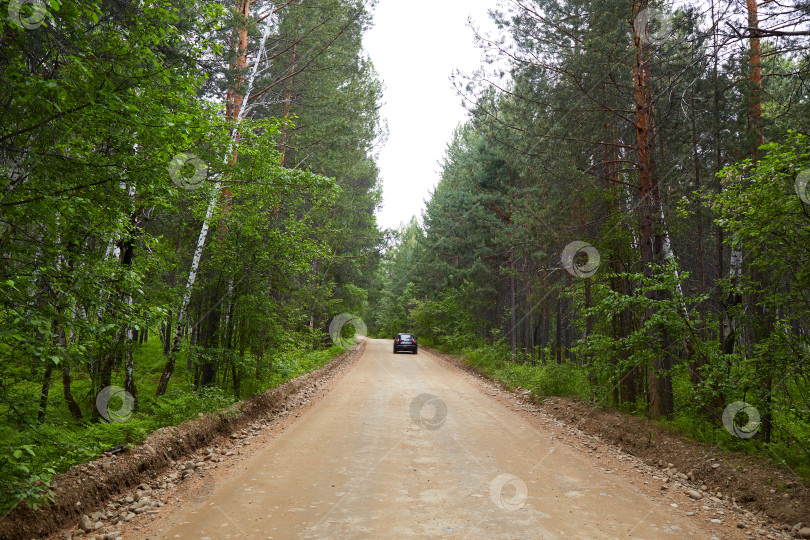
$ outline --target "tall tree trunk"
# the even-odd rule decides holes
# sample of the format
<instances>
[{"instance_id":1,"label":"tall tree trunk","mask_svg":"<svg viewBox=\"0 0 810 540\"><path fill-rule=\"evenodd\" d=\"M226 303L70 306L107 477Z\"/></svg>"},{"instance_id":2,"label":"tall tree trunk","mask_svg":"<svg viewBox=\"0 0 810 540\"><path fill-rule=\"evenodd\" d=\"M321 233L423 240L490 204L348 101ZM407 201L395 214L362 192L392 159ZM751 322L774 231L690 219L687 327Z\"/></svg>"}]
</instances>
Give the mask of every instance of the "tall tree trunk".
<instances>
[{"instance_id":1,"label":"tall tree trunk","mask_svg":"<svg viewBox=\"0 0 810 540\"><path fill-rule=\"evenodd\" d=\"M697 200L696 215L697 223L698 263L700 282L700 292L705 293L706 287L705 251L703 223L703 210L702 197L698 195ZM694 180L696 192L700 193L701 187L701 172L699 148L699 139L696 121L697 112L694 105L694 94L691 98L692 111L691 116L692 149L694 165Z\"/></svg>"},{"instance_id":2,"label":"tall tree trunk","mask_svg":"<svg viewBox=\"0 0 810 540\"><path fill-rule=\"evenodd\" d=\"M44 421L46 414L47 407L52 379L53 364L49 359L43 378L43 382L41 390L40 401L38 411L38 424L41 425Z\"/></svg>"},{"instance_id":3,"label":"tall tree trunk","mask_svg":"<svg viewBox=\"0 0 810 540\"><path fill-rule=\"evenodd\" d=\"M754 30L749 41L749 95L748 122L751 141L750 155L755 163L758 158L758 147L764 144L762 125L761 80L761 54L759 38ZM735 291L742 272L743 255L734 241L732 248L729 264L729 277L732 285L724 304L721 343L723 354L733 354L735 347L735 342L738 336L737 327L737 322L731 311L742 302L742 296ZM753 29L758 29L758 6L755 0L747 0L748 26Z\"/></svg>"},{"instance_id":4,"label":"tall tree trunk","mask_svg":"<svg viewBox=\"0 0 810 540\"><path fill-rule=\"evenodd\" d=\"M70 366L64 365L62 369L62 382L64 398L69 411L74 419L78 421L82 421L82 415L81 410L72 395L71 384L72 382L70 372Z\"/></svg>"},{"instance_id":5,"label":"tall tree trunk","mask_svg":"<svg viewBox=\"0 0 810 540\"><path fill-rule=\"evenodd\" d=\"M757 31L759 26L758 13L758 5L756 0L747 0L748 24L751 34L749 41L749 84L749 116L748 120L751 142L751 157L755 164L759 158L759 147L765 143L762 114L762 97L761 46ZM755 367L761 388L764 392L764 402L761 416L762 434L765 442L770 442L772 429L772 396L771 351L766 351L763 356L757 357ZM754 292L747 300L747 311L756 315L751 323L750 334L754 342L762 342L768 339L773 330L775 317L759 292ZM759 284L758 291L765 290L767 277L756 267L751 267L751 280Z\"/></svg>"},{"instance_id":6,"label":"tall tree trunk","mask_svg":"<svg viewBox=\"0 0 810 540\"><path fill-rule=\"evenodd\" d=\"M661 204L655 175L653 154L655 143L655 137L653 123L653 105L649 77L650 52L646 48L641 35L634 31L635 57L633 67L634 72L635 120L637 140L638 171L641 218L641 242L642 260L648 268L653 264L662 261L663 243L660 226ZM657 419L673 413L672 384L668 374L665 355L658 355L653 359L648 367L649 412L652 419ZM634 0L633 13L637 14L647 8L648 0ZM650 337L654 339L663 339L663 332ZM651 293L651 299L659 299L658 293ZM649 318L653 313L646 313L645 317Z\"/></svg>"},{"instance_id":7,"label":"tall tree trunk","mask_svg":"<svg viewBox=\"0 0 810 540\"><path fill-rule=\"evenodd\" d=\"M749 42L750 86L749 123L753 146L751 154L755 162L759 156L759 147L765 143L762 118L762 111L761 88L762 84L761 61L761 50L760 39L756 30L758 26L758 5L756 0L747 0L748 20L748 27L753 30Z\"/></svg>"},{"instance_id":8,"label":"tall tree trunk","mask_svg":"<svg viewBox=\"0 0 810 540\"><path fill-rule=\"evenodd\" d=\"M163 343L163 352L164 356L168 355L171 349L172 340L173 316L173 312L170 308L167 312L165 323L162 325L161 336Z\"/></svg>"},{"instance_id":9,"label":"tall tree trunk","mask_svg":"<svg viewBox=\"0 0 810 540\"><path fill-rule=\"evenodd\" d=\"M125 374L124 387L125 391L132 395L134 402L134 408L137 409L138 405L138 393L135 378L134 354L133 347L135 342L130 336L126 341L124 352L124 366ZM127 332L132 332L132 329L128 329Z\"/></svg>"},{"instance_id":10,"label":"tall tree trunk","mask_svg":"<svg viewBox=\"0 0 810 540\"><path fill-rule=\"evenodd\" d=\"M46 414L50 389L52 382L52 375L54 362L48 357L45 373L44 373L37 418L38 424L43 424ZM66 352L64 333L57 318L53 318L51 325L51 331L54 336L53 345L60 347L63 352ZM57 252L55 269L60 272L65 262L65 258L62 252ZM61 243L61 236L59 230L59 219L57 215L56 224L57 228L55 236L55 242L58 247ZM61 315L62 311L62 307L57 305L63 301L62 293L57 292L56 296L57 310L57 315ZM38 259L40 255L39 249L37 249L37 253L34 259Z\"/></svg>"},{"instance_id":11,"label":"tall tree trunk","mask_svg":"<svg viewBox=\"0 0 810 540\"><path fill-rule=\"evenodd\" d=\"M63 359L62 376L62 385L64 398L69 411L75 420L82 421L82 415L81 410L72 395L71 382L72 384L70 372L71 368L67 357ZM67 351L68 344L74 344L76 337L75 333L72 330L69 338L65 336L64 328L60 328L60 338L63 344L63 349ZM72 316L75 321L78 314L78 304L74 301Z\"/></svg>"},{"instance_id":12,"label":"tall tree trunk","mask_svg":"<svg viewBox=\"0 0 810 540\"><path fill-rule=\"evenodd\" d=\"M98 373L98 384L93 395L93 407L92 420L97 423L102 416L96 404L98 394L104 389L112 385L112 371L116 360L120 360L121 349L117 347L112 347L104 351L100 359ZM123 339L123 331L121 331L121 336L116 342L120 344Z\"/></svg>"},{"instance_id":13,"label":"tall tree trunk","mask_svg":"<svg viewBox=\"0 0 810 540\"><path fill-rule=\"evenodd\" d=\"M549 300L547 299L543 301L541 328L541 338L540 342L541 350L541 359L543 364L549 363L550 359L547 355L547 351L549 351L550 329L550 322L551 316L549 306Z\"/></svg>"},{"instance_id":14,"label":"tall tree trunk","mask_svg":"<svg viewBox=\"0 0 810 540\"><path fill-rule=\"evenodd\" d=\"M524 349L531 359L533 365L535 361L534 357L535 345L534 340L535 336L533 331L534 325L534 319L533 308L531 304L531 281L527 266L529 262L524 258L523 273L524 292L523 299L525 316L523 317L524 323Z\"/></svg>"},{"instance_id":15,"label":"tall tree trunk","mask_svg":"<svg viewBox=\"0 0 810 540\"><path fill-rule=\"evenodd\" d=\"M719 40L721 19L716 6L715 0L710 1L712 32L712 74L713 94L712 123L715 160L715 174L723 168L722 139L721 133L722 121L721 104L723 100L719 75L720 51L720 44ZM724 229L717 224L715 234L716 266L715 277L718 283L723 279L725 274L724 269ZM715 303L722 318L726 317L726 308L722 289L715 286L716 294ZM722 195L722 180L715 175L715 190L717 195ZM721 353L725 348L721 326L718 337Z\"/></svg>"},{"instance_id":16,"label":"tall tree trunk","mask_svg":"<svg viewBox=\"0 0 810 540\"><path fill-rule=\"evenodd\" d=\"M293 97L293 83L294 79L293 75L296 68L296 62L297 42L292 45L290 64L288 69L289 73L289 77L285 85L285 122L282 128L280 145L281 149L281 158L280 165L284 167L287 151L287 147L289 123L291 112L291 108Z\"/></svg>"},{"instance_id":17,"label":"tall tree trunk","mask_svg":"<svg viewBox=\"0 0 810 540\"><path fill-rule=\"evenodd\" d=\"M556 318L555 353L555 358L558 364L562 364L564 359L563 330L563 311L561 303L563 301L558 293L556 300Z\"/></svg>"},{"instance_id":18,"label":"tall tree trunk","mask_svg":"<svg viewBox=\"0 0 810 540\"><path fill-rule=\"evenodd\" d=\"M517 323L516 300L516 287L514 271L515 269L514 250L510 250L510 276L509 280L510 284L510 345L512 361L515 361L516 357L517 341Z\"/></svg>"},{"instance_id":19,"label":"tall tree trunk","mask_svg":"<svg viewBox=\"0 0 810 540\"><path fill-rule=\"evenodd\" d=\"M135 340L133 338L134 327L128 325L124 330L122 335L123 339L122 349L124 356L124 368L125 374L124 389L133 397L133 406L136 410L138 406L138 394L135 381L133 348ZM129 239L122 243L121 258L121 265L127 269L131 269L133 263L135 246L134 241L134 237L139 234L140 224L139 210L134 210L132 214L132 224ZM133 299L131 295L127 295L126 301L131 313L133 305ZM134 185L130 190L130 196L134 197Z\"/></svg>"},{"instance_id":20,"label":"tall tree trunk","mask_svg":"<svg viewBox=\"0 0 810 540\"><path fill-rule=\"evenodd\" d=\"M723 314L721 343L723 353L729 355L733 353L735 348L735 342L737 338L737 323L736 316L729 311L740 303L743 297L736 291L742 271L743 256L740 250L733 247L730 255L729 266L729 274L731 289L724 303L725 308Z\"/></svg>"}]
</instances>

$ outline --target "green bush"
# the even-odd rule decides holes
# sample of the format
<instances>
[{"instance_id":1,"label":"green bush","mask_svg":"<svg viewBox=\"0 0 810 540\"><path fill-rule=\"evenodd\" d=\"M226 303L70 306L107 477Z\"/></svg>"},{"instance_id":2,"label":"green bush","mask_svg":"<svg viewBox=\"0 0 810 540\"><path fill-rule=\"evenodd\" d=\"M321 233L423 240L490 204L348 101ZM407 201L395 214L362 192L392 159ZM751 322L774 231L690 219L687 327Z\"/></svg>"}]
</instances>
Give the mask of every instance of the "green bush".
<instances>
[{"instance_id":1,"label":"green bush","mask_svg":"<svg viewBox=\"0 0 810 540\"><path fill-rule=\"evenodd\" d=\"M34 465L37 456L32 445L21 445L23 446L6 448L0 455L0 483L4 486L0 501L0 515L5 515L21 502L34 509L53 499L50 480L55 471L49 467L38 468Z\"/></svg>"}]
</instances>

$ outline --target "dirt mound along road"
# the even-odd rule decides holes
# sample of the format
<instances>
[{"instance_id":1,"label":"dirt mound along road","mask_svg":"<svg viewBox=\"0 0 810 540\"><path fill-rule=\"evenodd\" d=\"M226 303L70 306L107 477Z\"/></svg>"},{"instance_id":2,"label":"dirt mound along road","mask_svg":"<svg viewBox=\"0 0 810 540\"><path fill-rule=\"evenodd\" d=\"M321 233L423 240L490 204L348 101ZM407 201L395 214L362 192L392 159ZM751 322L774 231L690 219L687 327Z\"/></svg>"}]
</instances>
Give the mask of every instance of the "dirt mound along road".
<instances>
[{"instance_id":1,"label":"dirt mound along road","mask_svg":"<svg viewBox=\"0 0 810 540\"><path fill-rule=\"evenodd\" d=\"M392 355L389 341L369 340L363 356L326 397L313 405L283 431L250 446L250 454L229 469L211 470L204 483L175 503L168 502L159 516L138 531L124 530L125 538L474 538L747 538L747 523L722 501L697 493L690 495L684 484L665 481L659 471L544 414L530 411L490 384L421 352L417 355Z\"/></svg>"}]
</instances>

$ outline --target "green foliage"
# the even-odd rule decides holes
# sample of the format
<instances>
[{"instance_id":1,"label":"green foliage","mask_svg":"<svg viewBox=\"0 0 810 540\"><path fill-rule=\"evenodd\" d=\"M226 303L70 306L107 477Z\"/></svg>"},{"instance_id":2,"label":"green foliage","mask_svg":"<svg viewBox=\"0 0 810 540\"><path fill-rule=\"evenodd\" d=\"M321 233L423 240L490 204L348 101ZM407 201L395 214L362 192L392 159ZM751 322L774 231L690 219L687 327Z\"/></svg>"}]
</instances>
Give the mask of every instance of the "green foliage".
<instances>
[{"instance_id":1,"label":"green foliage","mask_svg":"<svg viewBox=\"0 0 810 540\"><path fill-rule=\"evenodd\" d=\"M0 456L0 483L4 486L2 496L0 496L0 515L5 515L19 503L23 503L31 508L36 509L43 504L53 500L50 479L55 472L52 468L46 467L37 470L34 463L37 456L33 445L23 445L4 449Z\"/></svg>"},{"instance_id":2,"label":"green foliage","mask_svg":"<svg viewBox=\"0 0 810 540\"><path fill-rule=\"evenodd\" d=\"M680 273L676 263L672 260L667 266L651 266L652 277L642 274L602 274L593 287L593 306L584 310L584 316L596 321L593 333L576 343L575 350L589 360L591 371L606 379L607 387L615 385L631 368L644 368L661 356L670 354L667 349L671 343L682 343L691 339L694 328L700 324L694 305L706 300L706 296L687 298L682 294L682 286L689 274ZM627 335L615 339L612 333L616 319L629 314L638 322ZM608 283L619 278L629 283L630 294L624 294L611 288Z\"/></svg>"}]
</instances>

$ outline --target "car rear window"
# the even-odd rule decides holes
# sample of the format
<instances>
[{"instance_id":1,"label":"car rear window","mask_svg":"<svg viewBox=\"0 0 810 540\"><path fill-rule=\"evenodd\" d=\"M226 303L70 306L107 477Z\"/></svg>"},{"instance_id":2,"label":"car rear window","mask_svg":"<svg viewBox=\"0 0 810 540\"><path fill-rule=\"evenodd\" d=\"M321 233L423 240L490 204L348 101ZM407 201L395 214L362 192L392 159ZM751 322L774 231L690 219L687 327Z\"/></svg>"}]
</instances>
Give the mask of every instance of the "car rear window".
<instances>
[{"instance_id":1,"label":"car rear window","mask_svg":"<svg viewBox=\"0 0 810 540\"><path fill-rule=\"evenodd\" d=\"M400 334L400 337L403 338L413 338L413 335L409 334Z\"/></svg>"}]
</instances>

